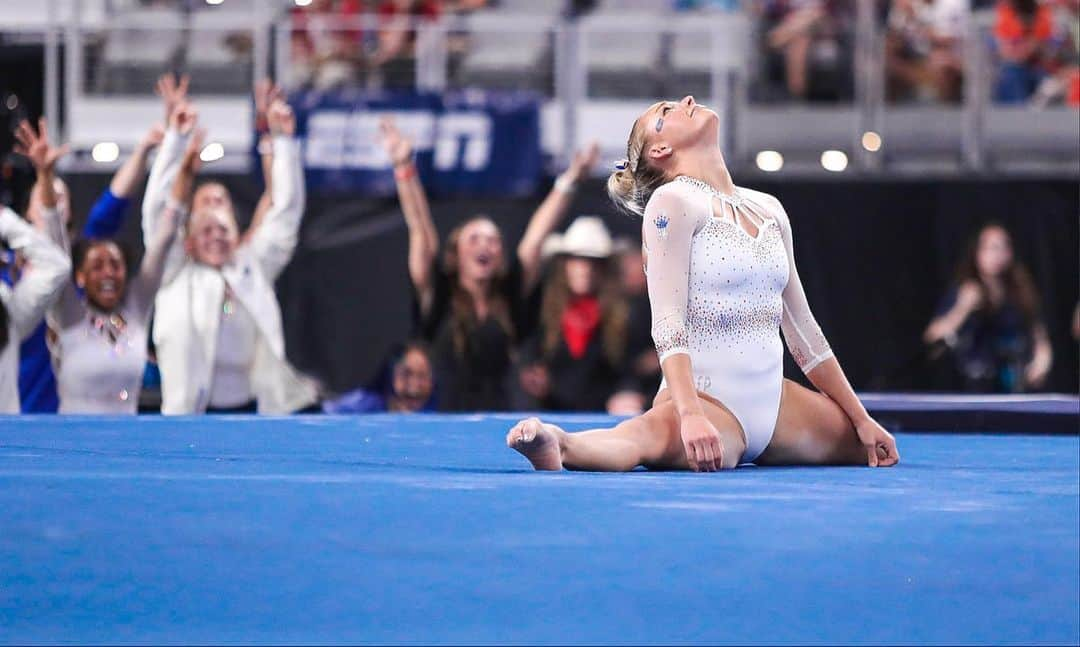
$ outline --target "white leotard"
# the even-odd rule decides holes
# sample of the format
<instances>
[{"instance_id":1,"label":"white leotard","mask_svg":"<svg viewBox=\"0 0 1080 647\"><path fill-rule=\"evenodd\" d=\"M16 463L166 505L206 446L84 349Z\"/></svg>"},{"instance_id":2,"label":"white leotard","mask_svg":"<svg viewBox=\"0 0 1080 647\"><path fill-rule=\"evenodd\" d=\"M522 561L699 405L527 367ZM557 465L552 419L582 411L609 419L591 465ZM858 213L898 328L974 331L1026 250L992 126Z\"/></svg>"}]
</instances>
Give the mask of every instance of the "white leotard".
<instances>
[{"instance_id":1,"label":"white leotard","mask_svg":"<svg viewBox=\"0 0 1080 647\"><path fill-rule=\"evenodd\" d=\"M660 361L678 353L689 354L696 388L723 403L740 422L748 442L740 462L752 462L765 450L773 434L779 409L783 375L783 351L778 333L780 328L799 367L806 373L833 355L808 306L794 262L790 224L779 200L767 194L740 187L729 197L696 180L681 177L655 191L646 207L643 224L643 241L647 262L648 289L652 308L652 333Z\"/></svg>"}]
</instances>

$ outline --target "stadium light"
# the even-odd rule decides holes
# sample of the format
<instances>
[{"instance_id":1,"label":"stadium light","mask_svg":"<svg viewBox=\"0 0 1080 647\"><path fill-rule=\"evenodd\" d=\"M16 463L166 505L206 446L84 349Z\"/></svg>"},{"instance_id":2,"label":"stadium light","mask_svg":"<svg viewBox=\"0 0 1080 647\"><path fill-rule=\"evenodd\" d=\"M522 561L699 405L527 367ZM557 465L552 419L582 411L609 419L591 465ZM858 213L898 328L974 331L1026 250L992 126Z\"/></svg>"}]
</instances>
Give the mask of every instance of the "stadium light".
<instances>
[{"instance_id":1,"label":"stadium light","mask_svg":"<svg viewBox=\"0 0 1080 647\"><path fill-rule=\"evenodd\" d=\"M224 0L205 0L207 5L219 5L223 4Z\"/></svg>"},{"instance_id":2,"label":"stadium light","mask_svg":"<svg viewBox=\"0 0 1080 647\"><path fill-rule=\"evenodd\" d=\"M215 142L211 142L203 148L200 154L200 159L204 162L212 162L221 159L224 155L224 149L221 143Z\"/></svg>"},{"instance_id":3,"label":"stadium light","mask_svg":"<svg viewBox=\"0 0 1080 647\"><path fill-rule=\"evenodd\" d=\"M301 7L305 7L310 5L312 1L313 0L294 0L296 6Z\"/></svg>"},{"instance_id":4,"label":"stadium light","mask_svg":"<svg viewBox=\"0 0 1080 647\"><path fill-rule=\"evenodd\" d=\"M771 150L765 150L757 153L756 158L756 164L760 170L767 172L775 172L782 169L784 162L783 157L779 152Z\"/></svg>"},{"instance_id":5,"label":"stadium light","mask_svg":"<svg viewBox=\"0 0 1080 647\"><path fill-rule=\"evenodd\" d=\"M876 152L880 150L882 146L882 138L877 132L871 131L867 131L862 136L861 143L865 150L869 152Z\"/></svg>"},{"instance_id":6,"label":"stadium light","mask_svg":"<svg viewBox=\"0 0 1080 647\"><path fill-rule=\"evenodd\" d=\"M825 150L821 156L821 164L827 170L833 172L842 172L847 168L848 162L847 156L844 152L837 150Z\"/></svg>"},{"instance_id":7,"label":"stadium light","mask_svg":"<svg viewBox=\"0 0 1080 647\"><path fill-rule=\"evenodd\" d=\"M114 162L119 158L119 148L117 144L113 142L101 142L94 145L91 152L91 157L95 162L104 163Z\"/></svg>"}]
</instances>

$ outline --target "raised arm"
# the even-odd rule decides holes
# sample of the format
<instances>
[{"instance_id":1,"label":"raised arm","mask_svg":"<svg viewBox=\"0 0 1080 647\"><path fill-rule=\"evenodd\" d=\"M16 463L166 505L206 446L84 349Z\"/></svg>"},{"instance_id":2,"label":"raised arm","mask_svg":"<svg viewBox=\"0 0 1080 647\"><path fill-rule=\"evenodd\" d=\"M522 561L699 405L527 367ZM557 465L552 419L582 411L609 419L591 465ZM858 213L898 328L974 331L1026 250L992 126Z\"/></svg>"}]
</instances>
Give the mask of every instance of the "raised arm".
<instances>
[{"instance_id":1,"label":"raised arm","mask_svg":"<svg viewBox=\"0 0 1080 647\"><path fill-rule=\"evenodd\" d=\"M70 259L59 247L8 208L0 206L0 238L12 249L20 252L27 261L27 265L20 279L13 288L11 298L6 306L18 340L23 340L32 333L69 278L71 267Z\"/></svg>"},{"instance_id":2,"label":"raised arm","mask_svg":"<svg viewBox=\"0 0 1080 647\"><path fill-rule=\"evenodd\" d=\"M91 238L115 236L122 227L130 200L144 176L149 153L162 142L164 135L164 126L155 123L147 132L137 145L135 149L114 175L107 190L102 194L91 208L83 229L83 235Z\"/></svg>"},{"instance_id":3,"label":"raised arm","mask_svg":"<svg viewBox=\"0 0 1080 647\"><path fill-rule=\"evenodd\" d=\"M188 209L203 140L203 131L197 130L186 147L182 161L169 195L156 223L152 237L146 241L145 250L137 275L133 278L129 290L130 297L136 310L145 316L149 313L167 270L171 271L182 264L185 253L181 244L181 234L189 213Z\"/></svg>"},{"instance_id":4,"label":"raised arm","mask_svg":"<svg viewBox=\"0 0 1080 647\"><path fill-rule=\"evenodd\" d=\"M647 283L652 312L652 335L666 383L675 405L685 450L690 466L697 471L714 471L722 465L722 448L719 434L706 417L693 378L687 323L689 275L692 239L704 221L701 214L691 209L685 200L671 188L661 186L648 202L642 224L642 238L645 250Z\"/></svg>"},{"instance_id":5,"label":"raised arm","mask_svg":"<svg viewBox=\"0 0 1080 647\"><path fill-rule=\"evenodd\" d=\"M41 118L38 133L25 121L21 122L15 131L16 145L15 150L28 158L35 169L36 178L31 194L30 211L36 213L34 227L59 248L66 258L70 258L70 243L67 232L67 224L58 209L58 196L55 190L55 164L67 151L67 147L53 147L49 141L46 120ZM70 280L65 280L55 296L50 300L51 316L59 317L62 325L81 315L79 296Z\"/></svg>"},{"instance_id":6,"label":"raised arm","mask_svg":"<svg viewBox=\"0 0 1080 647\"><path fill-rule=\"evenodd\" d=\"M789 218L777 200L773 212L779 224L789 264L789 282L783 293L783 315L781 326L785 340L796 362L814 386L839 405L851 421L867 452L869 466L896 464L899 459L895 441L889 433L871 418L855 393L810 310L794 259L792 233ZM884 446L887 456L879 459L878 446Z\"/></svg>"},{"instance_id":7,"label":"raised arm","mask_svg":"<svg viewBox=\"0 0 1080 647\"><path fill-rule=\"evenodd\" d=\"M407 226L409 238L408 267L410 278L419 297L422 311L428 311L434 291L431 281L432 267L439 250L438 234L431 215L428 201L414 164L411 143L398 130L392 119L384 118L380 125L383 145L393 164L395 181L400 204Z\"/></svg>"},{"instance_id":8,"label":"raised arm","mask_svg":"<svg viewBox=\"0 0 1080 647\"><path fill-rule=\"evenodd\" d=\"M267 113L270 106L278 100L284 100L284 91L269 79L263 79L255 84L253 95L255 114L256 130L259 136L257 148L259 155L264 186L264 190L257 203L250 223L241 236L240 244L247 244L260 226L272 202L273 139L269 132L269 123Z\"/></svg>"},{"instance_id":9,"label":"raised arm","mask_svg":"<svg viewBox=\"0 0 1080 647\"><path fill-rule=\"evenodd\" d=\"M181 166L186 148L197 121L197 111L187 102L177 105L173 110L161 145L150 171L142 206L142 227L145 246L153 238L158 217L162 212L167 198Z\"/></svg>"},{"instance_id":10,"label":"raised arm","mask_svg":"<svg viewBox=\"0 0 1080 647\"><path fill-rule=\"evenodd\" d=\"M295 139L295 117L290 107L283 100L278 100L268 110L268 120L273 139L272 190L271 205L267 210L263 220L249 239L248 243L269 279L274 280L290 261L296 246L305 203L305 188L298 143Z\"/></svg>"},{"instance_id":11,"label":"raised arm","mask_svg":"<svg viewBox=\"0 0 1080 647\"><path fill-rule=\"evenodd\" d=\"M526 293L533 288L540 277L541 253L543 242L561 222L572 204L573 192L578 181L587 174L597 161L599 154L599 145L594 142L585 149L576 152L567 170L557 178L551 190L533 214L517 249L518 259L522 267L522 281Z\"/></svg>"}]
</instances>

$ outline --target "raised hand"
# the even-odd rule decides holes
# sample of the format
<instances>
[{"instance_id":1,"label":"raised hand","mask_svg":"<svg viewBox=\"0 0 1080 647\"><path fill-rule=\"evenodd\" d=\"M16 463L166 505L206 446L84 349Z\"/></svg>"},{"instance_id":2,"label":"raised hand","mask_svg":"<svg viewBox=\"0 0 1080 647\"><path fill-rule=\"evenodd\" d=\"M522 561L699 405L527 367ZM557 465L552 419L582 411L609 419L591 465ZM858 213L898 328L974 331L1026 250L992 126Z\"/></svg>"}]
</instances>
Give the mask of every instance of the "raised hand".
<instances>
[{"instance_id":1,"label":"raised hand","mask_svg":"<svg viewBox=\"0 0 1080 647\"><path fill-rule=\"evenodd\" d=\"M411 142L400 133L392 117L387 116L381 119L380 124L381 141L384 149L395 167L406 164L411 161L413 152Z\"/></svg>"},{"instance_id":2,"label":"raised hand","mask_svg":"<svg viewBox=\"0 0 1080 647\"><path fill-rule=\"evenodd\" d=\"M200 155L205 137L205 129L197 128L188 143L183 156L180 168L173 185L173 197L177 202L186 203L191 193L195 176L202 166Z\"/></svg>"},{"instance_id":3,"label":"raised hand","mask_svg":"<svg viewBox=\"0 0 1080 647\"><path fill-rule=\"evenodd\" d=\"M592 141L586 148L576 151L566 172L567 177L575 182L588 175L590 171L596 164L599 158L600 150L598 142Z\"/></svg>"},{"instance_id":4,"label":"raised hand","mask_svg":"<svg viewBox=\"0 0 1080 647\"><path fill-rule=\"evenodd\" d=\"M277 99L272 103L268 109L267 115L268 123L271 134L276 135L283 135L291 137L295 134L296 121L295 116L290 106L283 99Z\"/></svg>"},{"instance_id":5,"label":"raised hand","mask_svg":"<svg viewBox=\"0 0 1080 647\"><path fill-rule=\"evenodd\" d=\"M191 133L194 129L198 119L198 114L196 109L189 103L185 101L175 107L169 119L169 127L174 129L184 135Z\"/></svg>"},{"instance_id":6,"label":"raised hand","mask_svg":"<svg viewBox=\"0 0 1080 647\"><path fill-rule=\"evenodd\" d=\"M161 123L156 123L145 133L139 144L141 148L148 150L160 145L164 137L164 128Z\"/></svg>"},{"instance_id":7,"label":"raised hand","mask_svg":"<svg viewBox=\"0 0 1080 647\"><path fill-rule=\"evenodd\" d=\"M187 99L187 93L190 79L189 75L182 75L178 81L172 73L168 73L160 76L156 84L156 92L162 99L165 111L165 119L166 123L171 123L171 118L173 113L182 103L186 103Z\"/></svg>"},{"instance_id":8,"label":"raised hand","mask_svg":"<svg viewBox=\"0 0 1080 647\"><path fill-rule=\"evenodd\" d=\"M70 150L68 145L57 147L52 146L49 141L46 117L40 117L38 124L38 131L36 132L27 120L21 121L15 131L14 136L16 140L14 151L28 158L38 173L52 173L57 161Z\"/></svg>"},{"instance_id":9,"label":"raised hand","mask_svg":"<svg viewBox=\"0 0 1080 647\"><path fill-rule=\"evenodd\" d=\"M284 100L284 93L282 88L269 79L263 79L255 84L253 92L253 96L256 113L256 124L267 124L268 114L269 107L279 100Z\"/></svg>"}]
</instances>

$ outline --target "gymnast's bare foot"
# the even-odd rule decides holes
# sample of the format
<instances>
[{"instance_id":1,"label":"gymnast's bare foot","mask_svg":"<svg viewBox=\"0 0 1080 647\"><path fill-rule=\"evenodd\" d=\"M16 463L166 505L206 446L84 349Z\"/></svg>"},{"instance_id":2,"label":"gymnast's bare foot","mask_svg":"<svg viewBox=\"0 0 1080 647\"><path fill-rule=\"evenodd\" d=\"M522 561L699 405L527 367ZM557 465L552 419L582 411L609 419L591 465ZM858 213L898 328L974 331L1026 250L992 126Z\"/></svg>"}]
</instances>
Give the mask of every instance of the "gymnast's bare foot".
<instances>
[{"instance_id":1,"label":"gymnast's bare foot","mask_svg":"<svg viewBox=\"0 0 1080 647\"><path fill-rule=\"evenodd\" d=\"M507 446L518 451L526 457L537 471L557 471L563 468L559 438L564 432L559 427L541 422L538 418L533 417L520 421L511 429L506 438Z\"/></svg>"}]
</instances>

